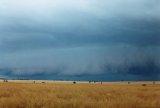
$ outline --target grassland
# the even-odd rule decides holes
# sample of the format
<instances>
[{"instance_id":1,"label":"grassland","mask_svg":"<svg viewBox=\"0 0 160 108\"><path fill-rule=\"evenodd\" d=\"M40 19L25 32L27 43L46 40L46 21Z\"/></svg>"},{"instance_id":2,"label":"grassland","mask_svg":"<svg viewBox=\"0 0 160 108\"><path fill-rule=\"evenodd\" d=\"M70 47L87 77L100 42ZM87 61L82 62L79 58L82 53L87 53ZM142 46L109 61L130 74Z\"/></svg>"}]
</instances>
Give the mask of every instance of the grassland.
<instances>
[{"instance_id":1,"label":"grassland","mask_svg":"<svg viewBox=\"0 0 160 108\"><path fill-rule=\"evenodd\" d=\"M79 82L75 84L73 84L70 82L46 81L45 83L41 83L41 81L37 81L34 85L33 81L10 81L7 83L0 82L0 108L160 108L160 84L156 83L157 84L152 84L152 82L133 82L130 84L126 83L128 82L112 83L102 83L104 84L97 83L93 83L89 84L88 82ZM142 86L143 83L147 84L147 86Z\"/></svg>"}]
</instances>

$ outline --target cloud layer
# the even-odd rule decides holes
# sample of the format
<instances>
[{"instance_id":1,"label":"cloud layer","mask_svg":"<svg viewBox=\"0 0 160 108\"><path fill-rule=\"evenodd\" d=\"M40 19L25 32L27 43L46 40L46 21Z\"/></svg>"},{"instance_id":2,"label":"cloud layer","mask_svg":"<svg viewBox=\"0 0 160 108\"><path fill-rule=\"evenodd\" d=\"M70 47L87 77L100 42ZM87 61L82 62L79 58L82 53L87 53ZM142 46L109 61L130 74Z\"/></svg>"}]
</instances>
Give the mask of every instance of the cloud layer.
<instances>
[{"instance_id":1,"label":"cloud layer","mask_svg":"<svg viewBox=\"0 0 160 108\"><path fill-rule=\"evenodd\" d=\"M15 0L0 0L0 71L2 75L10 76L15 75L34 75L38 74L67 75L102 75L111 74L111 73L136 75L142 77L142 78L151 76L157 79L159 78L160 70L160 17L158 13L160 10L160 4L159 0L140 0L142 1L134 0L104 0L100 1L94 0L81 0L77 1L73 0L21 0L23 1Z\"/></svg>"}]
</instances>

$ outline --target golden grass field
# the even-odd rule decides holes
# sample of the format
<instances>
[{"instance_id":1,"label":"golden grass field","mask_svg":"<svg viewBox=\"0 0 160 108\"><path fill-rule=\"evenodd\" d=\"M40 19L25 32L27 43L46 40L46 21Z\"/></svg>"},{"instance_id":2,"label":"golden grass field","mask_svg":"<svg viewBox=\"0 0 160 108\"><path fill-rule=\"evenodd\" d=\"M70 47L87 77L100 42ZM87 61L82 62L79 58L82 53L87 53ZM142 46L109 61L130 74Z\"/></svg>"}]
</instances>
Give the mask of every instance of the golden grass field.
<instances>
[{"instance_id":1,"label":"golden grass field","mask_svg":"<svg viewBox=\"0 0 160 108\"><path fill-rule=\"evenodd\" d=\"M41 83L41 81L36 81L35 85L32 81L18 81L14 80L16 81L9 81L8 83L4 83L2 80L0 83L0 108L160 108L160 82L156 82L156 84L152 84L152 82L131 82L131 85L126 82L108 82L102 84L98 83L93 83L89 84L88 82L77 82L76 84L72 84L72 82L50 81L45 81L45 83ZM147 84L147 86L142 86L143 83Z\"/></svg>"}]
</instances>

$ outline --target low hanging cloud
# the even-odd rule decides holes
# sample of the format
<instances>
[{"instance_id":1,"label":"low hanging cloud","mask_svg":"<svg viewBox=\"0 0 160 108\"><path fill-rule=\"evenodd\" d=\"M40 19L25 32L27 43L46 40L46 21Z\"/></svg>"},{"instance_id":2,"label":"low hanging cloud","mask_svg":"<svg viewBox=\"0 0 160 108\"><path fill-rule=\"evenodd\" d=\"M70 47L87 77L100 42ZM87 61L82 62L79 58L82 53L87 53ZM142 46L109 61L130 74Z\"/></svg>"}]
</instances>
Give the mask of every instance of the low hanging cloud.
<instances>
[{"instance_id":1,"label":"low hanging cloud","mask_svg":"<svg viewBox=\"0 0 160 108\"><path fill-rule=\"evenodd\" d=\"M136 75L143 77L147 77L151 76L154 78L159 76L160 72L160 28L160 16L158 13L160 10L160 2L157 0L140 0L142 1L134 0L104 0L100 1L94 0L81 0L77 1L71 0L37 0L33 1L29 0L12 0L14 1L7 0L3 1L1 0L0 3L0 71L2 75L32 75L36 74L71 75L92 75L114 73Z\"/></svg>"}]
</instances>

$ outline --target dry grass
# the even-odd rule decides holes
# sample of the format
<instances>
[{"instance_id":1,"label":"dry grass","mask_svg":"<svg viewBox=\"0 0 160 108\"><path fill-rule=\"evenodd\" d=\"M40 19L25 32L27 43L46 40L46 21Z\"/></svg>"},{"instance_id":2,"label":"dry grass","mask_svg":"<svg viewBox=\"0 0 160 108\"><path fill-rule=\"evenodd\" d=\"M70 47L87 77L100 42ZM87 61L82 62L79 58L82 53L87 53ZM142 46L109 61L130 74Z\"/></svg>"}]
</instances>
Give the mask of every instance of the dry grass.
<instances>
[{"instance_id":1,"label":"dry grass","mask_svg":"<svg viewBox=\"0 0 160 108\"><path fill-rule=\"evenodd\" d=\"M25 83L14 83L16 82L2 83L1 81L0 86L0 108L160 108L160 85L158 84L153 85L152 83L148 83L146 86L142 86L143 83L135 83L127 84L127 82L119 83L103 83L102 85L98 83L94 84L82 83L74 84L67 82L69 83L47 83L43 84L37 83L39 84Z\"/></svg>"}]
</instances>

